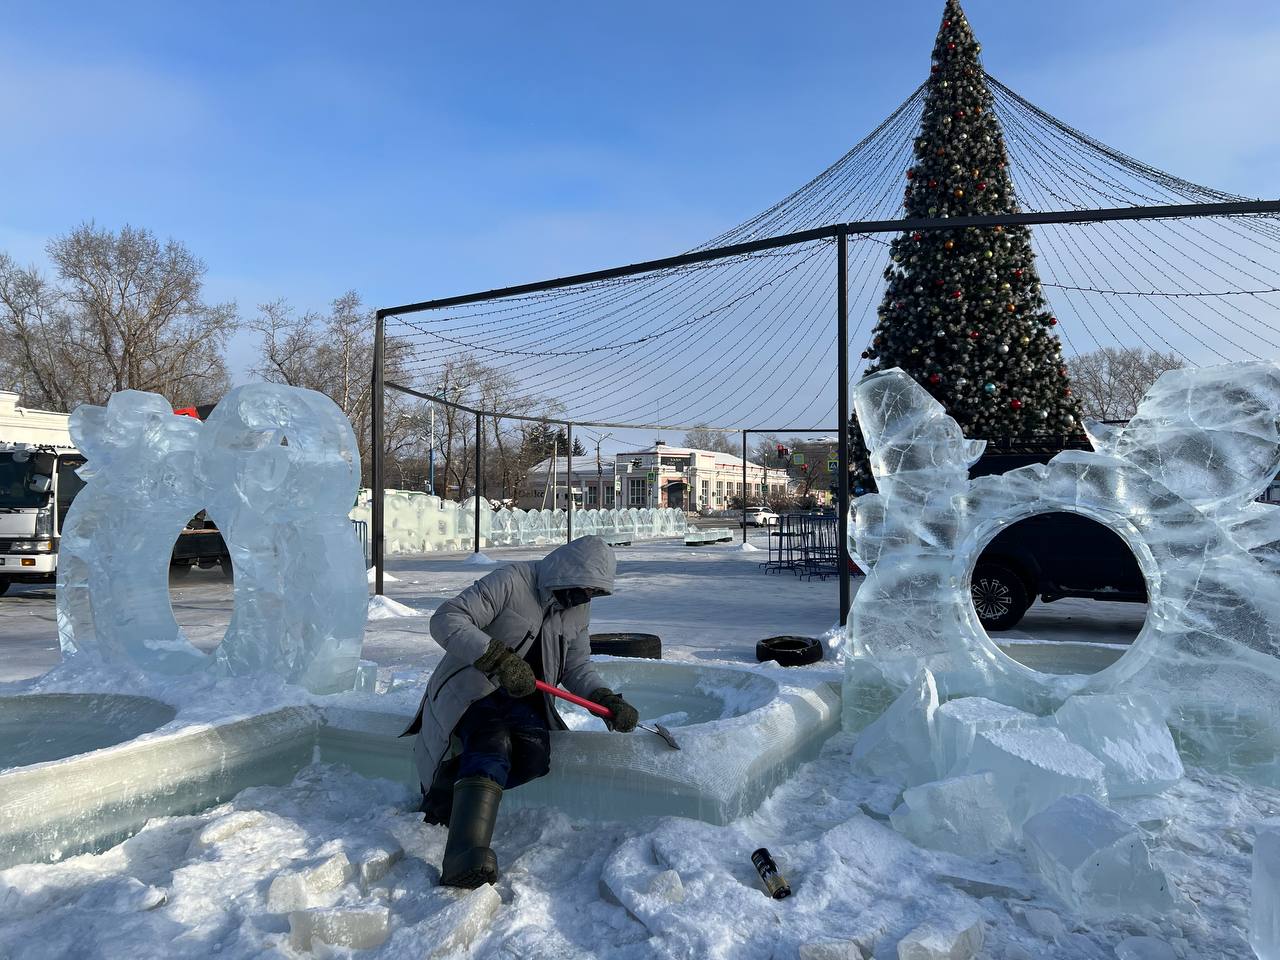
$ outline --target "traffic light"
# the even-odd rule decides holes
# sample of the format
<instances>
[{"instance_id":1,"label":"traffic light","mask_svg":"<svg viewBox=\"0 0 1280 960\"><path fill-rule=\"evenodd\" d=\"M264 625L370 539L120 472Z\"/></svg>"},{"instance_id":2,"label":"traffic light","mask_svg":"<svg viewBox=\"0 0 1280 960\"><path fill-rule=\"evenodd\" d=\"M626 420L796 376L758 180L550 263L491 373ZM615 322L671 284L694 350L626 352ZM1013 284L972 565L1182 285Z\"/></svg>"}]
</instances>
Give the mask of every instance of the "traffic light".
<instances>
[{"instance_id":1,"label":"traffic light","mask_svg":"<svg viewBox=\"0 0 1280 960\"><path fill-rule=\"evenodd\" d=\"M776 448L777 455L779 462L786 462L789 457L789 452L786 446L778 444Z\"/></svg>"}]
</instances>

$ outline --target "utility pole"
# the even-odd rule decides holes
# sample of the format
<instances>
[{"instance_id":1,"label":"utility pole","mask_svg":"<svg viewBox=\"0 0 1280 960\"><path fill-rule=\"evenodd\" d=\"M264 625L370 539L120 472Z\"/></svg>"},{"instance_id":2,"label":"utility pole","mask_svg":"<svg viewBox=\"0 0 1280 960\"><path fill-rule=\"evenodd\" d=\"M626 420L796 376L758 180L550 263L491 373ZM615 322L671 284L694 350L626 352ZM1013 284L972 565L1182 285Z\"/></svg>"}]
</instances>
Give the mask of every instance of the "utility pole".
<instances>
[{"instance_id":1,"label":"utility pole","mask_svg":"<svg viewBox=\"0 0 1280 960\"><path fill-rule=\"evenodd\" d=\"M429 405L430 418L428 464L428 491L430 495L435 495L434 482L435 438L435 416L434 403Z\"/></svg>"}]
</instances>

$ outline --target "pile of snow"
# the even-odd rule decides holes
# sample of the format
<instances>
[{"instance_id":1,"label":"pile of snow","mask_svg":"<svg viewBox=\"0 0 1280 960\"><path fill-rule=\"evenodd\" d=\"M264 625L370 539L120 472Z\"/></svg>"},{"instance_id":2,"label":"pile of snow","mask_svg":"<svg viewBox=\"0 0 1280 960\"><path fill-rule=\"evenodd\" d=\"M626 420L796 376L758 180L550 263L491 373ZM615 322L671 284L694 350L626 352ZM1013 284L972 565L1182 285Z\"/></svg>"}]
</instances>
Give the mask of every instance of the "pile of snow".
<instances>
[{"instance_id":1,"label":"pile of snow","mask_svg":"<svg viewBox=\"0 0 1280 960\"><path fill-rule=\"evenodd\" d=\"M738 552L747 553L761 552L760 548L748 542L743 542L735 548Z\"/></svg>"},{"instance_id":2,"label":"pile of snow","mask_svg":"<svg viewBox=\"0 0 1280 960\"><path fill-rule=\"evenodd\" d=\"M368 620L372 621L399 618L428 616L432 611L422 611L394 600L384 595L371 596L368 605Z\"/></svg>"},{"instance_id":3,"label":"pile of snow","mask_svg":"<svg viewBox=\"0 0 1280 960\"><path fill-rule=\"evenodd\" d=\"M367 571L367 581L369 585L374 585L376 578L376 567L369 567ZM400 582L399 579L384 569L383 579L385 583L389 583Z\"/></svg>"},{"instance_id":4,"label":"pile of snow","mask_svg":"<svg viewBox=\"0 0 1280 960\"><path fill-rule=\"evenodd\" d=\"M469 565L490 566L495 565L499 563L482 552L474 552L463 561L464 564Z\"/></svg>"}]
</instances>

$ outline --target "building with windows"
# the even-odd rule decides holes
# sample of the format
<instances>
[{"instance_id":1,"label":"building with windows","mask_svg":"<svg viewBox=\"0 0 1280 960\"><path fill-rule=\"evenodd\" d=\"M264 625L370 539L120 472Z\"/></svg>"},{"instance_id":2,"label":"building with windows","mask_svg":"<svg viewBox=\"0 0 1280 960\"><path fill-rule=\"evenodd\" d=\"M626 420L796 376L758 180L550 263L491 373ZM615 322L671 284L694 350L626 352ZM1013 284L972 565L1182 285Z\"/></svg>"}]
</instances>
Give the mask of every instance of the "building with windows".
<instances>
[{"instance_id":1,"label":"building with windows","mask_svg":"<svg viewBox=\"0 0 1280 960\"><path fill-rule=\"evenodd\" d=\"M571 486L576 508L670 507L703 512L727 508L732 499L743 494L743 461L733 454L671 446L659 441L650 448L616 454L612 461L602 459L598 466L594 456L574 457L571 470L566 458L559 458L554 466L549 458L531 469L527 476L527 494L519 499L521 508L566 508ZM786 495L789 483L786 468L746 463L746 493L751 497L777 498Z\"/></svg>"}]
</instances>

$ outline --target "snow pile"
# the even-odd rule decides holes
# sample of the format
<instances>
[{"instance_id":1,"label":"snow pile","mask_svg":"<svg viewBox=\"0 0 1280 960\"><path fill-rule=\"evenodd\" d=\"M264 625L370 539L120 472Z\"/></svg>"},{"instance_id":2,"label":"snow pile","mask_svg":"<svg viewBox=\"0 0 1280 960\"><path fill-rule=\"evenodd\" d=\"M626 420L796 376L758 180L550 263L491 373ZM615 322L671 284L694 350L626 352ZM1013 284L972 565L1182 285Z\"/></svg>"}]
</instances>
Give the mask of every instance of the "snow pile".
<instances>
[{"instance_id":1,"label":"snow pile","mask_svg":"<svg viewBox=\"0 0 1280 960\"><path fill-rule=\"evenodd\" d=\"M490 566L495 565L499 563L482 552L477 551L469 555L463 563L467 565Z\"/></svg>"},{"instance_id":2,"label":"snow pile","mask_svg":"<svg viewBox=\"0 0 1280 960\"><path fill-rule=\"evenodd\" d=\"M367 571L367 583L372 586L375 582L376 576L376 567L369 567ZM383 579L385 583L389 583L400 582L399 578L396 577L384 569Z\"/></svg>"},{"instance_id":3,"label":"snow pile","mask_svg":"<svg viewBox=\"0 0 1280 960\"><path fill-rule=\"evenodd\" d=\"M434 611L422 611L394 600L384 595L376 595L369 598L368 605L368 620L372 621L401 618L428 616Z\"/></svg>"},{"instance_id":4,"label":"snow pile","mask_svg":"<svg viewBox=\"0 0 1280 960\"><path fill-rule=\"evenodd\" d=\"M761 552L760 548L748 542L743 542L734 549L738 552L745 553L752 553Z\"/></svg>"}]
</instances>

